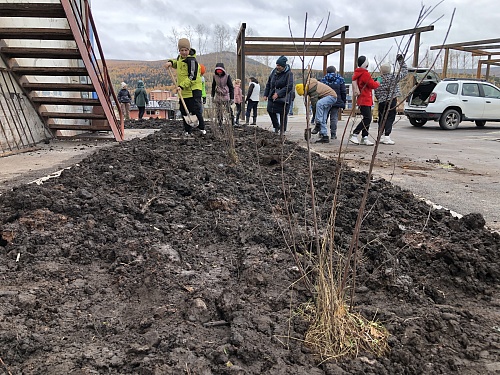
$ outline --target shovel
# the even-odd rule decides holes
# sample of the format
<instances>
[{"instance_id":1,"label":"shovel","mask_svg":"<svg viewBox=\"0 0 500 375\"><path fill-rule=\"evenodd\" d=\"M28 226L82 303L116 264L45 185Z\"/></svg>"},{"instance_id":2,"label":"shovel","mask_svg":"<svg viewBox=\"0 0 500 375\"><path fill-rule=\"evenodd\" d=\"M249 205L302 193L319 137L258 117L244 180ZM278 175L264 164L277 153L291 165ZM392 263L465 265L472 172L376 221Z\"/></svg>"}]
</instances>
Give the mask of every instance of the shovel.
<instances>
[{"instance_id":1,"label":"shovel","mask_svg":"<svg viewBox=\"0 0 500 375\"><path fill-rule=\"evenodd\" d=\"M199 124L199 122L197 118L192 116L187 108L187 107L180 91L177 92L183 107L186 113L186 115L182 115L186 123L190 126L194 128L196 128ZM172 68L168 67L167 71L168 70L172 79L175 84L176 80L172 72Z\"/></svg>"}]
</instances>

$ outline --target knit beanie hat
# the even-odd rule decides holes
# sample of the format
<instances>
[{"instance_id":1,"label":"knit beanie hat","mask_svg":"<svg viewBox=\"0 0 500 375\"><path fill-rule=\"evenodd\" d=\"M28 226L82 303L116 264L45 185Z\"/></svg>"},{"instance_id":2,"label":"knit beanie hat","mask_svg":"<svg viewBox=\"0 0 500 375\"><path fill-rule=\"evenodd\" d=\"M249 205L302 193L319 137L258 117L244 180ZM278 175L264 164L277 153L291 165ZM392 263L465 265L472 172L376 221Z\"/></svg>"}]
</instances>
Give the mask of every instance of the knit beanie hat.
<instances>
[{"instance_id":1,"label":"knit beanie hat","mask_svg":"<svg viewBox=\"0 0 500 375\"><path fill-rule=\"evenodd\" d=\"M178 48L179 50L183 48L191 49L190 48L190 41L186 38L180 38L178 42Z\"/></svg>"},{"instance_id":2,"label":"knit beanie hat","mask_svg":"<svg viewBox=\"0 0 500 375\"><path fill-rule=\"evenodd\" d=\"M287 59L283 54L282 56L281 56L277 59L276 64L282 66L282 67L286 67Z\"/></svg>"},{"instance_id":3,"label":"knit beanie hat","mask_svg":"<svg viewBox=\"0 0 500 375\"><path fill-rule=\"evenodd\" d=\"M298 95L303 96L304 94L304 85L302 84L297 84L296 87L295 86Z\"/></svg>"},{"instance_id":4,"label":"knit beanie hat","mask_svg":"<svg viewBox=\"0 0 500 375\"><path fill-rule=\"evenodd\" d=\"M125 82L121 82L121 87L123 88L127 87L127 84Z\"/></svg>"},{"instance_id":5,"label":"knit beanie hat","mask_svg":"<svg viewBox=\"0 0 500 375\"><path fill-rule=\"evenodd\" d=\"M328 66L327 69L327 73L334 73L336 72L336 68L333 66Z\"/></svg>"},{"instance_id":6,"label":"knit beanie hat","mask_svg":"<svg viewBox=\"0 0 500 375\"><path fill-rule=\"evenodd\" d=\"M357 62L357 66L362 68L367 69L368 67L368 58L367 60L366 56L359 56Z\"/></svg>"},{"instance_id":7,"label":"knit beanie hat","mask_svg":"<svg viewBox=\"0 0 500 375\"><path fill-rule=\"evenodd\" d=\"M391 72L391 65L389 63L385 63L380 66L380 71L382 74L386 74Z\"/></svg>"}]
</instances>

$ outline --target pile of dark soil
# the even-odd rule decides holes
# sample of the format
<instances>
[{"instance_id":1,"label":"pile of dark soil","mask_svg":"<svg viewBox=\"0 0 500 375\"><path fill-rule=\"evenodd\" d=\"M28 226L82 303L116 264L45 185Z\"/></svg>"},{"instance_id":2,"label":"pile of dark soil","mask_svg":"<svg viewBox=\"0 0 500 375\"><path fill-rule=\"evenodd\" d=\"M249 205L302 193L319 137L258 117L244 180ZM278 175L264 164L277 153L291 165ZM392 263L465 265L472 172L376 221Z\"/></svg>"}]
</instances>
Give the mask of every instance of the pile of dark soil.
<instances>
[{"instance_id":1,"label":"pile of dark soil","mask_svg":"<svg viewBox=\"0 0 500 375\"><path fill-rule=\"evenodd\" d=\"M500 372L499 268L500 236L485 229L482 215L470 214L458 220L443 210L435 210L384 180L372 181L360 238L364 256L359 263L355 308L366 317L379 319L390 332L390 353L380 359L363 352L357 358L321 363L302 341L308 325L300 305L312 300L312 293L300 282L295 259L302 259L313 242L307 152L291 142L281 142L274 134L254 128L235 131L235 141L239 164L233 165L227 156L225 144L209 134L184 138L178 121L146 138L103 149L43 185L23 185L0 195L0 374L308 374L494 374ZM347 252L367 175L343 169L336 226L336 245L340 252ZM320 226L324 230L330 213L336 162L312 156Z\"/></svg>"}]
</instances>

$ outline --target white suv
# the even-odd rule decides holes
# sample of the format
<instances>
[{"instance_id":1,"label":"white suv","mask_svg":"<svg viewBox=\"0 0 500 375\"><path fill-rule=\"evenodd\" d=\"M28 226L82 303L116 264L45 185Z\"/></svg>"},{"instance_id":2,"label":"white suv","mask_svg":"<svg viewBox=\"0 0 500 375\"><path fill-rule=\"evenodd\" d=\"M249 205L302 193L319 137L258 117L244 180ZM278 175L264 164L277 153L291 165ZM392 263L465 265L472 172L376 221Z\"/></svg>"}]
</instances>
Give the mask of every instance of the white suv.
<instances>
[{"instance_id":1,"label":"white suv","mask_svg":"<svg viewBox=\"0 0 500 375\"><path fill-rule=\"evenodd\" d=\"M449 78L438 82L429 90L430 81L425 85L416 87L405 103L404 113L412 125L419 127L423 126L429 120L439 121L440 128L447 130L456 129L461 121L474 121L477 126L482 127L488 121L500 122L500 90L492 84L483 80Z\"/></svg>"}]
</instances>

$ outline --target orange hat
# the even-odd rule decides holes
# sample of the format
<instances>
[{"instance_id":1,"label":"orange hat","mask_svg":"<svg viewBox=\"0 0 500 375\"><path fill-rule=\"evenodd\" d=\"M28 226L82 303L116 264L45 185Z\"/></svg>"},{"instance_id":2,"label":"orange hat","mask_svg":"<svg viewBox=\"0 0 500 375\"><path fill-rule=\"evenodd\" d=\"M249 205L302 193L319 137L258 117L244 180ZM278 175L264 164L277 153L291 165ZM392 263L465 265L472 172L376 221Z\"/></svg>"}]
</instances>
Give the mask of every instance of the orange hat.
<instances>
[{"instance_id":1,"label":"orange hat","mask_svg":"<svg viewBox=\"0 0 500 375\"><path fill-rule=\"evenodd\" d=\"M200 64L200 67L201 75L204 75L206 71L206 69L204 65L202 64Z\"/></svg>"}]
</instances>

